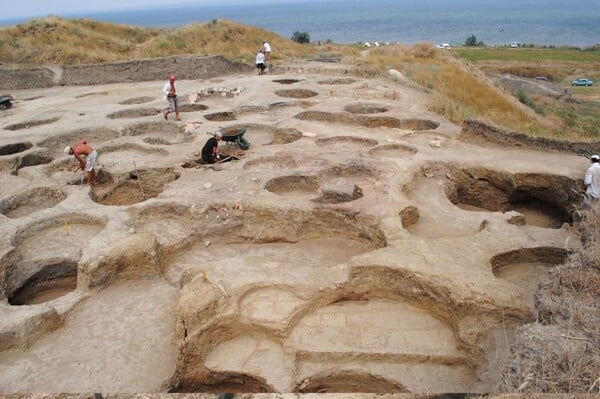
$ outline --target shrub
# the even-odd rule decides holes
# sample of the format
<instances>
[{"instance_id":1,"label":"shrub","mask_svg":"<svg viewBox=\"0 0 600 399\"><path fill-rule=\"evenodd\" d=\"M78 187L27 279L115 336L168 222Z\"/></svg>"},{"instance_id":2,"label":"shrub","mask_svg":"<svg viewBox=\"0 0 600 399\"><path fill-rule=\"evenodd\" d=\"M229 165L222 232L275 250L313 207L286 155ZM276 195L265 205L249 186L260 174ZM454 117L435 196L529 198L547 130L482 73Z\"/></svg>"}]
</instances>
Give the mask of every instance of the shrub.
<instances>
[{"instance_id":1,"label":"shrub","mask_svg":"<svg viewBox=\"0 0 600 399\"><path fill-rule=\"evenodd\" d=\"M301 44L306 44L310 43L310 36L308 32L304 32L296 31L292 34L291 40Z\"/></svg>"}]
</instances>

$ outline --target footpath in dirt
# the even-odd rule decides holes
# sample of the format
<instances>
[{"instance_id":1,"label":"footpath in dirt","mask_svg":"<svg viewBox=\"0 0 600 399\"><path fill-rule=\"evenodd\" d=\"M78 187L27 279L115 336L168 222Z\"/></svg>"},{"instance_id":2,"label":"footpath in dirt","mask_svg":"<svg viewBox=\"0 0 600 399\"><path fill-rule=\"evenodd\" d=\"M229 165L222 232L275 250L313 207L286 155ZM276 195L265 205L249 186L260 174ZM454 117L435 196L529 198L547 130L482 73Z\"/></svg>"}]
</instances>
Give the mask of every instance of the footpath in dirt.
<instances>
[{"instance_id":1,"label":"footpath in dirt","mask_svg":"<svg viewBox=\"0 0 600 399\"><path fill-rule=\"evenodd\" d=\"M582 176L589 162L573 152L547 151L467 140L460 127L428 110L428 93L383 77L355 75L351 66L304 63L280 67L266 76L244 73L206 80L177 80L182 106L181 122L163 119L162 81L13 90L14 107L0 112L0 373L0 392L488 392L496 386L515 328L535 318L533 294L550 270L580 248L574 211L580 206ZM221 141L220 152L239 159L213 166L197 163L208 133L220 130L227 132L243 128L250 147L243 151L233 140ZM98 151L98 186L88 189L81 173L69 170L74 160L61 151L82 138Z\"/></svg>"}]
</instances>

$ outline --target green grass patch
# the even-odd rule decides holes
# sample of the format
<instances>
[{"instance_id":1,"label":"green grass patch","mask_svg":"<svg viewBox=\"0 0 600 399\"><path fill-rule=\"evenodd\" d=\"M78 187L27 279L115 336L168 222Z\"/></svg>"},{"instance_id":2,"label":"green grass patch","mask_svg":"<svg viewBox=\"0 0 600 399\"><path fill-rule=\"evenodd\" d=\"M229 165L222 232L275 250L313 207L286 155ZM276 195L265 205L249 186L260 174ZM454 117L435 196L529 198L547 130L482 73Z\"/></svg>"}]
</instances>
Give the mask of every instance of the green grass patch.
<instances>
[{"instance_id":1,"label":"green grass patch","mask_svg":"<svg viewBox=\"0 0 600 399\"><path fill-rule=\"evenodd\" d=\"M560 61L567 62L571 61L578 62L600 62L600 49L590 50L584 50L569 48L493 48L460 48L454 52L460 57L470 62L489 61Z\"/></svg>"}]
</instances>

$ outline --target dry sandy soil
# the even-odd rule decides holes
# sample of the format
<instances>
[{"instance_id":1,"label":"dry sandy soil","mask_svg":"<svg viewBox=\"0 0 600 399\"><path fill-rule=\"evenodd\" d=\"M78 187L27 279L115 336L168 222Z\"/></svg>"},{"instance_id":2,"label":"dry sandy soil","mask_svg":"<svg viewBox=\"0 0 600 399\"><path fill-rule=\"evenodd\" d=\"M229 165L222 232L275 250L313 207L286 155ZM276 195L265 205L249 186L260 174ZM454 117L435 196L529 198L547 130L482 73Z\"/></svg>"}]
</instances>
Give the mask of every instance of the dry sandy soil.
<instances>
[{"instance_id":1,"label":"dry sandy soil","mask_svg":"<svg viewBox=\"0 0 600 399\"><path fill-rule=\"evenodd\" d=\"M182 80L177 83L183 99L208 87L243 88L238 96L201 96L187 106L180 122L162 120L162 81L14 91L15 107L0 114L0 392L493 392L515 327L534 319L533 295L538 284L581 243L571 215L579 205L581 178L588 161L578 155L461 141L461 127L427 111L427 93L381 77L352 76L343 65L294 64L267 75L244 74L205 81ZM193 164L210 132L229 127L244 127L251 145L247 152L221 141L221 152L241 159L211 167ZM81 137L98 150L99 186L91 190L82 183L82 173L68 170L73 160L61 151Z\"/></svg>"}]
</instances>

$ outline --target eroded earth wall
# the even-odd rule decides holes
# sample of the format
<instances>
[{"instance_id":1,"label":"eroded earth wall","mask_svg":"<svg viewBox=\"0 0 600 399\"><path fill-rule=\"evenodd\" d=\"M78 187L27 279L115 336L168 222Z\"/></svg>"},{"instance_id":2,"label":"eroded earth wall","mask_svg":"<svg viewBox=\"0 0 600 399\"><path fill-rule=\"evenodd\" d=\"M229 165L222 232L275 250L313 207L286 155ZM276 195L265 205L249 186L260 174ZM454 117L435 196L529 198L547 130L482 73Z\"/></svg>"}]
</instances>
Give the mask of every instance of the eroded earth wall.
<instances>
[{"instance_id":1,"label":"eroded earth wall","mask_svg":"<svg viewBox=\"0 0 600 399\"><path fill-rule=\"evenodd\" d=\"M176 73L179 79L205 79L240 72L245 72L252 70L250 66L240 63L234 63L220 56L203 57L191 55L183 55L163 58L149 59L112 63L56 67L51 68L13 69L0 69L0 90L12 90L51 87L55 85L92 85L125 82L139 82L165 79L171 73Z\"/></svg>"}]
</instances>

